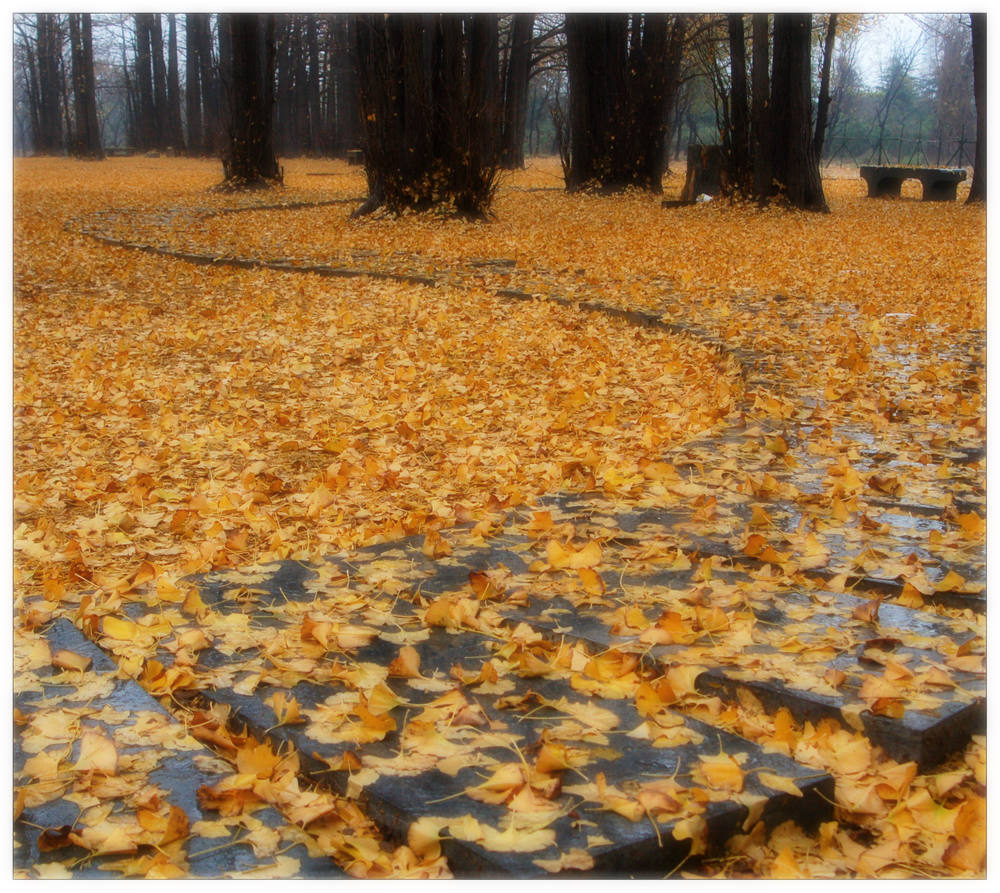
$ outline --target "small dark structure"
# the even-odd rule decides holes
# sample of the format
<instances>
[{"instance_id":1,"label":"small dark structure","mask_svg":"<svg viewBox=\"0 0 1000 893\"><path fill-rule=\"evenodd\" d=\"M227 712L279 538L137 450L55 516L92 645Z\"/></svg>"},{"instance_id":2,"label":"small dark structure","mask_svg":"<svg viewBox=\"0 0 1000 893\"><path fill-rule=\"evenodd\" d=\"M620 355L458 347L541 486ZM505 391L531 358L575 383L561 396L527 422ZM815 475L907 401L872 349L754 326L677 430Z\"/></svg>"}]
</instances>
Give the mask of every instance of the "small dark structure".
<instances>
[{"instance_id":1,"label":"small dark structure","mask_svg":"<svg viewBox=\"0 0 1000 893\"><path fill-rule=\"evenodd\" d=\"M903 180L910 178L921 180L922 188L922 201L954 201L957 196L957 185L966 179L968 173L962 168L921 168L913 167L864 165L860 167L860 176L868 183L868 197L899 197Z\"/></svg>"},{"instance_id":2,"label":"small dark structure","mask_svg":"<svg viewBox=\"0 0 1000 893\"><path fill-rule=\"evenodd\" d=\"M706 194L712 196L717 196L727 191L728 179L725 154L722 146L714 145L689 145L687 153L687 168L685 184L681 196L681 202L693 202L699 195Z\"/></svg>"},{"instance_id":3,"label":"small dark structure","mask_svg":"<svg viewBox=\"0 0 1000 893\"><path fill-rule=\"evenodd\" d=\"M364 154L362 149L357 148L347 150L346 156L348 164L352 166L359 166L364 164Z\"/></svg>"}]
</instances>

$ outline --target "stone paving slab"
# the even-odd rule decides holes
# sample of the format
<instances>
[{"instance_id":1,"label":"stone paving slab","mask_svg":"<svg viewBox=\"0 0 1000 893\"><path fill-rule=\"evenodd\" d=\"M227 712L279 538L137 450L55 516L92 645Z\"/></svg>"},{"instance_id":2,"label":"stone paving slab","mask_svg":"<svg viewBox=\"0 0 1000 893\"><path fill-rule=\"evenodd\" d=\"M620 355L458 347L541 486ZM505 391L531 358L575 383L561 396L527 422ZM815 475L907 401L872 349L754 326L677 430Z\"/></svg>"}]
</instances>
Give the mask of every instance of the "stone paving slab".
<instances>
[{"instance_id":1,"label":"stone paving slab","mask_svg":"<svg viewBox=\"0 0 1000 893\"><path fill-rule=\"evenodd\" d=\"M749 546L751 534L760 533L761 543L773 547L774 562L789 571L802 570L819 579L831 580L845 574L848 587L895 597L903 594L908 577L917 583L924 601L983 613L986 609L985 543L965 541L956 525L943 519L944 508L936 510L934 518L909 506L872 505L867 512L857 512L850 526L828 523L809 515L804 507L785 499L755 500L747 497L713 504L707 519L698 505L678 507L675 500L665 499L644 508L626 509L598 494L563 494L544 498L540 502L578 521L581 535L615 536L619 540L671 536L687 551L714 556L745 564L765 564ZM757 512L763 512L767 523L754 521Z\"/></svg>"},{"instance_id":2,"label":"stone paving slab","mask_svg":"<svg viewBox=\"0 0 1000 893\"><path fill-rule=\"evenodd\" d=\"M33 730L32 722L48 711L59 712L58 719L77 718L81 732L91 731L117 741L120 736L131 744L118 746L118 771L110 773L105 786L121 792L110 800L89 799L85 789L68 778L61 794L45 802L32 803L32 796L14 824L14 868L28 876L38 876L49 862L69 865L72 879L113 879L121 876L120 870L103 867L129 856L120 852L96 856L76 844L49 850L44 843L62 838L77 825L85 810L113 803L108 822L128 818L144 807L153 812L164 802L182 812L188 828L203 820L217 820L220 815L199 805L197 791L203 785L213 785L234 771L188 735L188 731L134 681L118 677L115 662L65 619L57 619L45 631L44 638L53 654L66 650L92 661L85 678L90 690L84 693L73 685L43 682L41 690L15 691L14 706L22 718L22 727ZM204 836L193 830L189 836L163 844L163 849L179 845L183 850L173 862L187 865L186 876L200 878L233 876L268 877L276 871L276 856L256 853L249 838L242 842ZM347 875L329 859L310 856L303 844L283 844L280 859L297 861L299 877L343 878ZM34 746L25 750L25 735L15 734L13 749L15 784L36 787L56 780L23 772L27 759L39 755ZM268 807L253 812L253 821L275 829L287 823L274 808ZM74 733L71 758L80 758L81 743ZM155 848L143 845L134 856L155 856ZM58 751L70 743L57 741L40 752ZM56 677L55 666L39 672L42 679ZM72 800L74 787L80 791ZM38 801L47 795L39 791Z\"/></svg>"},{"instance_id":3,"label":"stone paving slab","mask_svg":"<svg viewBox=\"0 0 1000 893\"><path fill-rule=\"evenodd\" d=\"M355 568L378 572L378 555L410 562L409 581L428 597L468 588L469 567L482 572L499 572L509 591L527 591L528 602L497 607L508 623L522 622L604 648L636 650L664 665L681 660L709 668L700 683L706 691L734 694L741 687L753 689L770 709L786 705L800 721L828 716L860 729L898 761L915 760L925 769L941 761L982 730L985 716L985 646L978 623L950 619L889 603L878 604L875 621L862 619L875 608L871 600L844 593L805 590L787 585L772 585L736 568L713 566L711 580L702 580L700 565L669 571L655 558L642 567L643 547L606 544L608 570L597 568L606 591L605 606L593 602L574 573L551 574L548 582L528 568L534 556L522 540L515 549L498 544L445 561L428 559L413 541L408 552L399 543L360 551Z\"/></svg>"},{"instance_id":4,"label":"stone paving slab","mask_svg":"<svg viewBox=\"0 0 1000 893\"><path fill-rule=\"evenodd\" d=\"M262 641L291 640L309 623L309 635L354 637L354 647L332 648L326 661L327 679L320 672L294 682L265 674L252 686L245 685L246 655L213 648L199 653L201 667L222 671L236 667L235 684L203 691L205 698L230 706L233 720L298 750L305 774L340 791L361 795L367 813L390 835L404 841L415 822L437 818L449 828L442 846L456 876L545 876L544 862L573 851L587 851L594 861L588 872L599 876L671 872L691 850L688 827L716 850L751 817L774 824L791 819L808 828L829 815L832 790L829 777L725 732L665 710L650 727L630 699L590 697L574 688L569 670L562 674L530 651L541 639L525 628L512 637L514 644L470 629L450 630L429 623L426 609L402 599L366 594L370 610L349 632L342 624L317 633L317 623L338 624L336 609L323 599L323 584L300 565L286 563L248 582L254 599L230 600L224 573L201 589L204 603L227 611L255 610ZM744 754L738 791L713 787L699 776L702 754ZM280 725L275 697L293 698L305 723ZM803 797L769 787L759 780L766 771L797 786ZM528 852L508 851L516 829L539 840ZM404 648L420 675L386 676L404 657ZM658 820L637 810L641 797ZM381 632L370 623L383 611ZM597 785L606 783L612 794L602 795ZM266 609L273 604L283 605L281 614ZM606 807L617 796L617 812Z\"/></svg>"}]
</instances>

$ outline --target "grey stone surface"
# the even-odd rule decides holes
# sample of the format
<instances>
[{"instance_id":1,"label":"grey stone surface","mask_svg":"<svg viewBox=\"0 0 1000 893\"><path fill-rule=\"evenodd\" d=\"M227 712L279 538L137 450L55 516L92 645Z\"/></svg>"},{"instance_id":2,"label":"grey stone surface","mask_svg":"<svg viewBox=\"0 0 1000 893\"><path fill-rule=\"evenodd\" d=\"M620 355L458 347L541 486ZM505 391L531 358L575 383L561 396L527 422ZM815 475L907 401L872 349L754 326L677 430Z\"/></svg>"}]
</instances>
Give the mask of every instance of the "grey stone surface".
<instances>
[{"instance_id":1,"label":"grey stone surface","mask_svg":"<svg viewBox=\"0 0 1000 893\"><path fill-rule=\"evenodd\" d=\"M71 866L73 879L108 879L116 876L101 868L103 862L117 857L94 857L82 848L72 846L46 852L38 847L41 833L73 825L80 816L81 807L62 798L25 809L14 825L14 867L29 872L35 866L51 861ZM170 804L182 809L191 825L202 819L217 819L219 815L198 805L197 790L203 785L214 785L227 774L207 748L197 747L166 753L149 772L147 782L165 793ZM104 705L129 715L150 712L166 717L180 738L187 731L133 680L116 679L107 697L80 699L71 685L46 685L43 697L39 692L15 693L14 706L27 717L43 706L86 707L96 714ZM256 856L248 843L221 847L218 838L203 838L195 834L185 842L191 877L215 878L230 874L266 868L274 859ZM103 676L116 676L115 662L65 619L57 619L44 631L53 652L64 648L91 659L93 671ZM300 861L302 877L344 878L345 874L331 859L310 857L303 845L295 844L285 854ZM272 828L284 824L284 819L270 806L255 812L254 817ZM29 755L22 749L20 737L14 734L13 767L16 775ZM87 727L113 732L100 718L86 721ZM120 756L139 754L145 747L137 745L120 749ZM77 743L72 756L80 755Z\"/></svg>"}]
</instances>

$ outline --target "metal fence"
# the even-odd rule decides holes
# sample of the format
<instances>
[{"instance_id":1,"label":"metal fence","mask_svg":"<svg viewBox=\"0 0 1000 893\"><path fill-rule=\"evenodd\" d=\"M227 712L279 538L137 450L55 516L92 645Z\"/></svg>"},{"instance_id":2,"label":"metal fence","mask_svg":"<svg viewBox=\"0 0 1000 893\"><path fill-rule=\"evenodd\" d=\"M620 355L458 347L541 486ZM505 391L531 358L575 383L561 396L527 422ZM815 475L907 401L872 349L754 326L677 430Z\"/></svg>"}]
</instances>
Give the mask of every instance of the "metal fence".
<instances>
[{"instance_id":1,"label":"metal fence","mask_svg":"<svg viewBox=\"0 0 1000 893\"><path fill-rule=\"evenodd\" d=\"M840 165L882 164L913 165L954 168L974 166L975 157L975 139L966 137L964 133L957 139L934 139L922 137L919 133L916 137L900 134L894 137L883 136L882 139L827 138L822 161L823 166Z\"/></svg>"}]
</instances>

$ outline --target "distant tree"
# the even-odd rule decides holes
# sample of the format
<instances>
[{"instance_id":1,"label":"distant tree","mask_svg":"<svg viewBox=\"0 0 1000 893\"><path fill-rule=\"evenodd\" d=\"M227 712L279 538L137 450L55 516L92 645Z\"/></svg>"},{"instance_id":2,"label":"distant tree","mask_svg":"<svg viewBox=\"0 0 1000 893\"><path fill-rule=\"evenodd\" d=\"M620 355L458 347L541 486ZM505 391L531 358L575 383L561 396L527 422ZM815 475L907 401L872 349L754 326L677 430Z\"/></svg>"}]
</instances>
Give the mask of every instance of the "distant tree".
<instances>
[{"instance_id":1,"label":"distant tree","mask_svg":"<svg viewBox=\"0 0 1000 893\"><path fill-rule=\"evenodd\" d=\"M588 188L615 190L632 187L661 192L666 159L666 122L677 90L685 24L684 15L569 13L565 21L570 89L568 168L565 181L569 190Z\"/></svg>"},{"instance_id":2,"label":"distant tree","mask_svg":"<svg viewBox=\"0 0 1000 893\"><path fill-rule=\"evenodd\" d=\"M451 205L458 214L482 218L489 209L496 184L500 114L498 83L498 27L496 14L359 14L354 21L369 198L355 213L364 214L383 206L394 212Z\"/></svg>"},{"instance_id":3,"label":"distant tree","mask_svg":"<svg viewBox=\"0 0 1000 893\"><path fill-rule=\"evenodd\" d=\"M986 13L971 13L971 20L974 85L977 126L977 134L973 177L967 202L985 202L987 194L986 181L987 152L986 148L987 126L986 67L987 46L986 35Z\"/></svg>"},{"instance_id":4,"label":"distant tree","mask_svg":"<svg viewBox=\"0 0 1000 893\"><path fill-rule=\"evenodd\" d=\"M327 69L326 117L324 127L326 138L335 156L344 157L349 150L359 148L363 142L358 75L354 16L338 14L327 17L327 45L326 49Z\"/></svg>"},{"instance_id":5,"label":"distant tree","mask_svg":"<svg viewBox=\"0 0 1000 893\"><path fill-rule=\"evenodd\" d=\"M267 187L281 182L282 177L273 148L274 66L275 62L275 25L273 15L246 13L227 13L219 16L220 52L225 72L225 141L222 155L225 189L245 189Z\"/></svg>"},{"instance_id":6,"label":"distant tree","mask_svg":"<svg viewBox=\"0 0 1000 893\"><path fill-rule=\"evenodd\" d=\"M100 159L104 158L97 112L93 49L91 13L70 13L69 20L71 55L71 67L74 99L75 125L71 148L74 155L85 158Z\"/></svg>"},{"instance_id":7,"label":"distant tree","mask_svg":"<svg viewBox=\"0 0 1000 893\"><path fill-rule=\"evenodd\" d=\"M914 91L914 82L913 73L923 45L922 35L908 46L898 43L894 46L888 63L882 67L880 74L881 92L875 112L878 146L878 163L882 163L890 160L885 149L885 135L892 112L899 106L905 105Z\"/></svg>"},{"instance_id":8,"label":"distant tree","mask_svg":"<svg viewBox=\"0 0 1000 893\"><path fill-rule=\"evenodd\" d=\"M166 86L166 144L181 152L184 147L184 139L181 116L181 107L176 19L176 15L171 12L168 16L168 56Z\"/></svg>"},{"instance_id":9,"label":"distant tree","mask_svg":"<svg viewBox=\"0 0 1000 893\"><path fill-rule=\"evenodd\" d=\"M200 42L198 33L201 26L201 20L198 14L187 13L185 17L186 47L185 80L185 109L187 125L187 154L196 155L204 153L199 51L200 53Z\"/></svg>"},{"instance_id":10,"label":"distant tree","mask_svg":"<svg viewBox=\"0 0 1000 893\"><path fill-rule=\"evenodd\" d=\"M510 44L503 75L503 118L500 154L500 165L507 170L524 167L524 144L527 110L528 86L531 72L532 52L531 43L536 15L529 13L518 13L513 16L510 32Z\"/></svg>"},{"instance_id":11,"label":"distant tree","mask_svg":"<svg viewBox=\"0 0 1000 893\"><path fill-rule=\"evenodd\" d=\"M815 128L813 139L815 156L818 162L822 157L829 117L829 109L831 101L831 75L838 18L838 13L829 13L824 46L824 50Z\"/></svg>"}]
</instances>

